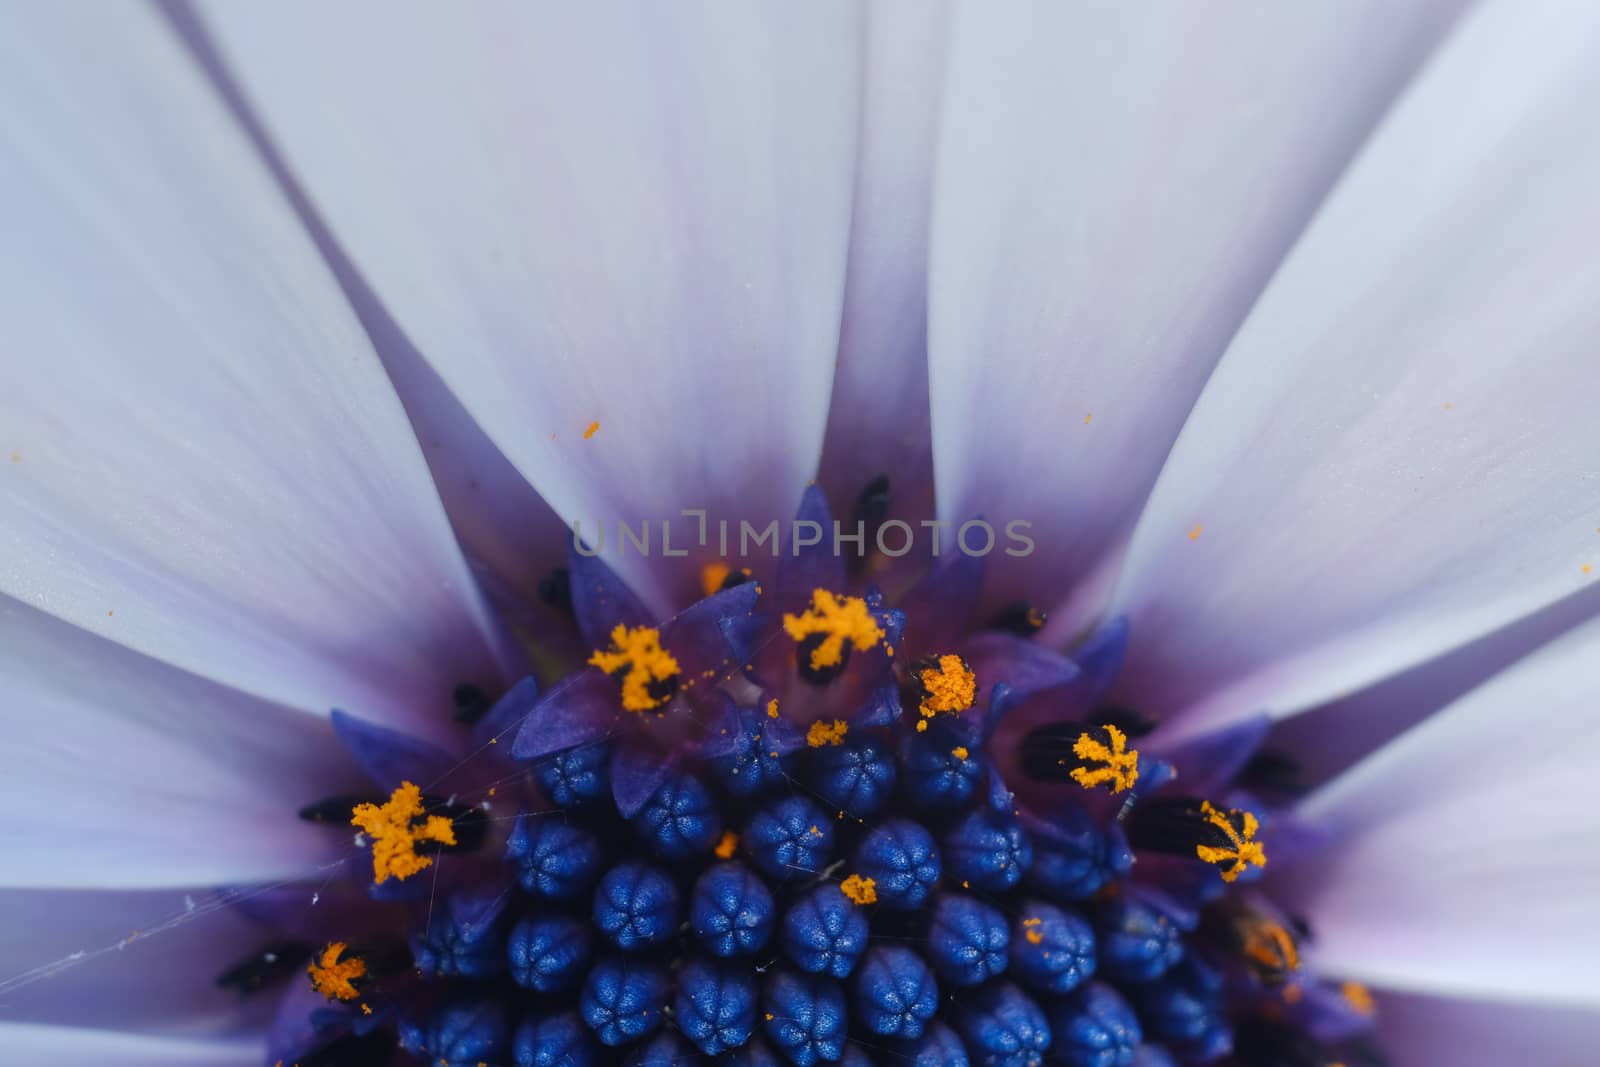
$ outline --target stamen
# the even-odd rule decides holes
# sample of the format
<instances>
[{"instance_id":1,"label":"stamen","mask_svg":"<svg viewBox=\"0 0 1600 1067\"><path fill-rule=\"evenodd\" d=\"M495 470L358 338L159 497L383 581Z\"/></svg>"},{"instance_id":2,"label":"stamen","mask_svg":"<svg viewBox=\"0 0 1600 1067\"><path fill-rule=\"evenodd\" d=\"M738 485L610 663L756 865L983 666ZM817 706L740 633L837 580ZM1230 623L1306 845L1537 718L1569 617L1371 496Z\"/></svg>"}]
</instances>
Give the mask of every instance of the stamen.
<instances>
[{"instance_id":1,"label":"stamen","mask_svg":"<svg viewBox=\"0 0 1600 1067\"><path fill-rule=\"evenodd\" d=\"M540 600L552 608L569 617L575 616L572 600L570 572L565 568L556 568L545 579L541 580L537 588L537 593Z\"/></svg>"},{"instance_id":2,"label":"stamen","mask_svg":"<svg viewBox=\"0 0 1600 1067\"><path fill-rule=\"evenodd\" d=\"M452 716L455 721L467 725L475 724L492 708L492 702L482 689L469 683L457 684L452 692L453 710Z\"/></svg>"},{"instance_id":3,"label":"stamen","mask_svg":"<svg viewBox=\"0 0 1600 1067\"><path fill-rule=\"evenodd\" d=\"M370 798L350 795L341 795L314 802L303 807L297 813L300 819L313 823L326 824L348 825L353 810L363 804L372 802Z\"/></svg>"},{"instance_id":4,"label":"stamen","mask_svg":"<svg viewBox=\"0 0 1600 1067\"><path fill-rule=\"evenodd\" d=\"M230 967L216 978L216 985L246 995L259 992L286 979L306 963L312 954L312 946L296 941L279 941L268 945L242 961Z\"/></svg>"},{"instance_id":5,"label":"stamen","mask_svg":"<svg viewBox=\"0 0 1600 1067\"><path fill-rule=\"evenodd\" d=\"M677 660L660 645L659 630L649 627L628 627L619 623L611 632L612 650L596 650L587 662L620 681L622 688L621 700L625 710L636 712L648 711L667 703L676 692L680 669Z\"/></svg>"},{"instance_id":6,"label":"stamen","mask_svg":"<svg viewBox=\"0 0 1600 1067\"><path fill-rule=\"evenodd\" d=\"M1131 843L1136 847L1176 855L1189 855L1219 866L1228 865L1221 873L1224 881L1232 883L1248 866L1265 867L1266 857L1262 845L1253 838L1260 826L1254 814L1247 811L1217 809L1208 802L1192 797L1174 797L1149 800L1141 804L1126 825Z\"/></svg>"},{"instance_id":7,"label":"stamen","mask_svg":"<svg viewBox=\"0 0 1600 1067\"><path fill-rule=\"evenodd\" d=\"M389 801L380 806L368 802L357 806L352 813L350 823L359 827L372 839L374 882L381 885L391 876L403 880L430 866L434 860L416 853L417 844L430 841L445 845L456 845L456 837L451 819L440 815L425 815L420 788L406 780L392 795Z\"/></svg>"},{"instance_id":8,"label":"stamen","mask_svg":"<svg viewBox=\"0 0 1600 1067\"><path fill-rule=\"evenodd\" d=\"M843 743L849 731L848 723L843 720L834 720L831 724L825 721L814 722L809 728L807 734L807 745L812 748L820 748L826 746L836 746Z\"/></svg>"},{"instance_id":9,"label":"stamen","mask_svg":"<svg viewBox=\"0 0 1600 1067\"><path fill-rule=\"evenodd\" d=\"M1225 812L1214 807L1208 802L1202 802L1201 813L1212 827L1226 837L1226 845L1197 844L1196 853L1201 860L1217 865L1231 864L1220 872L1224 881L1232 883L1248 866L1265 867L1266 857L1262 845L1253 839L1260 825L1253 812L1230 809Z\"/></svg>"},{"instance_id":10,"label":"stamen","mask_svg":"<svg viewBox=\"0 0 1600 1067\"><path fill-rule=\"evenodd\" d=\"M845 896L857 905L867 905L877 902L876 881L869 877L865 878L858 874L852 874L843 880L840 887Z\"/></svg>"},{"instance_id":11,"label":"stamen","mask_svg":"<svg viewBox=\"0 0 1600 1067\"><path fill-rule=\"evenodd\" d=\"M1025 637L1031 636L1041 630L1047 621L1047 615L1024 600L1019 600L1009 604L993 617L989 623L988 628L1002 631Z\"/></svg>"},{"instance_id":12,"label":"stamen","mask_svg":"<svg viewBox=\"0 0 1600 1067\"><path fill-rule=\"evenodd\" d=\"M359 956L340 959L348 947L345 942L333 942L325 947L319 959L312 962L307 969L314 989L326 998L347 1001L356 1000L361 995L354 982L367 974L366 962Z\"/></svg>"},{"instance_id":13,"label":"stamen","mask_svg":"<svg viewBox=\"0 0 1600 1067\"><path fill-rule=\"evenodd\" d=\"M701 582L703 594L708 597L718 592L744 584L754 578L749 568L735 569L725 561L717 560L705 565L701 571Z\"/></svg>"},{"instance_id":14,"label":"stamen","mask_svg":"<svg viewBox=\"0 0 1600 1067\"><path fill-rule=\"evenodd\" d=\"M863 536L862 546L875 544L879 528L887 517L892 500L890 480L887 474L880 474L869 481L857 496L852 515L854 523L861 529ZM853 574L859 571L865 564L869 556L868 550L863 546L846 558L846 569Z\"/></svg>"},{"instance_id":15,"label":"stamen","mask_svg":"<svg viewBox=\"0 0 1600 1067\"><path fill-rule=\"evenodd\" d=\"M848 596L840 597L820 587L813 591L811 607L799 615L785 613L783 620L784 631L810 655L802 657L801 673L809 680L823 685L839 675L846 663L850 648L864 653L886 637L862 598Z\"/></svg>"},{"instance_id":16,"label":"stamen","mask_svg":"<svg viewBox=\"0 0 1600 1067\"><path fill-rule=\"evenodd\" d=\"M962 657L952 654L917 661L912 668L913 676L920 684L921 693L918 710L925 720L940 714L957 714L971 708L976 698L977 682L974 672ZM918 730L926 730L925 723L918 723Z\"/></svg>"},{"instance_id":17,"label":"stamen","mask_svg":"<svg viewBox=\"0 0 1600 1067\"><path fill-rule=\"evenodd\" d=\"M1070 777L1086 790L1104 784L1108 784L1113 795L1131 788L1138 779L1138 751L1126 749L1127 736L1114 725L1105 724L1095 729L1104 736L1104 740L1094 736L1094 730L1079 734L1072 751L1081 764L1071 770Z\"/></svg>"}]
</instances>

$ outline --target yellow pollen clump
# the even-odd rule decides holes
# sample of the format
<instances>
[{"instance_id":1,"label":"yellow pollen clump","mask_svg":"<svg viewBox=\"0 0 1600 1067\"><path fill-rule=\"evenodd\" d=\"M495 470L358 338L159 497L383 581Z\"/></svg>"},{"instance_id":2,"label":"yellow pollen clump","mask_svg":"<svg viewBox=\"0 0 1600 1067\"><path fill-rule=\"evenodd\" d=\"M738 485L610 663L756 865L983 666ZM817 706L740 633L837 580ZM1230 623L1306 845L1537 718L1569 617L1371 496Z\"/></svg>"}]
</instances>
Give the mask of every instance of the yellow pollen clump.
<instances>
[{"instance_id":1,"label":"yellow pollen clump","mask_svg":"<svg viewBox=\"0 0 1600 1067\"><path fill-rule=\"evenodd\" d=\"M600 422L597 420L591 422L584 431L582 437L587 440L591 438L600 430Z\"/></svg>"},{"instance_id":2,"label":"yellow pollen clump","mask_svg":"<svg viewBox=\"0 0 1600 1067\"><path fill-rule=\"evenodd\" d=\"M967 747L963 746L957 746L951 750L951 754L957 758L964 760L968 758L970 753Z\"/></svg>"},{"instance_id":3,"label":"yellow pollen clump","mask_svg":"<svg viewBox=\"0 0 1600 1067\"><path fill-rule=\"evenodd\" d=\"M354 980L365 976L367 972L366 963L361 957L355 956L341 960L341 956L349 946L343 942L333 942L325 947L319 959L312 962L308 968L308 973L315 991L327 998L347 1001L356 999L360 994L353 984Z\"/></svg>"},{"instance_id":4,"label":"yellow pollen clump","mask_svg":"<svg viewBox=\"0 0 1600 1067\"><path fill-rule=\"evenodd\" d=\"M1073 754L1087 763L1100 765L1074 767L1069 776L1082 787L1088 789L1103 784L1110 784L1112 794L1120 793L1132 787L1138 779L1138 751L1126 749L1126 735L1117 727L1107 724L1101 727L1109 740L1109 745L1086 732L1080 734L1074 745Z\"/></svg>"},{"instance_id":5,"label":"yellow pollen clump","mask_svg":"<svg viewBox=\"0 0 1600 1067\"><path fill-rule=\"evenodd\" d=\"M1208 802L1202 802L1201 812L1211 825L1223 832L1230 842L1228 847L1197 845L1197 855L1203 861L1217 865L1232 864L1220 872L1224 881L1231 883L1249 866L1264 867L1267 861L1262 845L1253 838L1259 826L1256 816L1248 811L1234 811L1224 812L1214 807ZM1236 829L1228 815L1239 815L1242 826Z\"/></svg>"},{"instance_id":6,"label":"yellow pollen clump","mask_svg":"<svg viewBox=\"0 0 1600 1067\"><path fill-rule=\"evenodd\" d=\"M809 728L807 734L807 743L809 747L816 748L827 746L837 746L843 743L849 730L848 723L843 720L834 720L831 724L825 721L814 722Z\"/></svg>"},{"instance_id":7,"label":"yellow pollen clump","mask_svg":"<svg viewBox=\"0 0 1600 1067\"><path fill-rule=\"evenodd\" d=\"M667 702L670 697L655 697L650 692L651 683L665 683L676 679L680 672L679 664L671 654L661 647L659 631L651 627L628 627L619 623L611 632L611 650L596 650L587 662L610 676L625 671L622 681L622 705L627 711L640 712L651 710Z\"/></svg>"},{"instance_id":8,"label":"yellow pollen clump","mask_svg":"<svg viewBox=\"0 0 1600 1067\"><path fill-rule=\"evenodd\" d=\"M430 866L433 859L416 854L416 845L429 841L447 845L457 844L450 818L431 814L425 817L420 788L406 780L383 806L366 803L356 806L352 812L351 824L360 828L372 839L374 882L381 884L391 877L403 880Z\"/></svg>"},{"instance_id":9,"label":"yellow pollen clump","mask_svg":"<svg viewBox=\"0 0 1600 1067\"><path fill-rule=\"evenodd\" d=\"M1376 1009L1375 1001L1369 989L1365 986L1356 982L1346 982L1340 986L1341 995L1350 1006L1359 1013L1365 1015L1373 1014Z\"/></svg>"},{"instance_id":10,"label":"yellow pollen clump","mask_svg":"<svg viewBox=\"0 0 1600 1067\"><path fill-rule=\"evenodd\" d=\"M843 880L840 887L845 896L857 905L865 905L875 903L877 899L874 878L864 878L857 874L852 874Z\"/></svg>"},{"instance_id":11,"label":"yellow pollen clump","mask_svg":"<svg viewBox=\"0 0 1600 1067\"><path fill-rule=\"evenodd\" d=\"M873 647L886 636L870 612L864 600L856 597L838 597L824 589L818 588L813 591L812 606L800 615L785 613L783 620L784 631L797 643L814 634L824 634L824 640L810 651L810 668L815 671L836 666L841 662L847 640L857 651L864 652Z\"/></svg>"},{"instance_id":12,"label":"yellow pollen clump","mask_svg":"<svg viewBox=\"0 0 1600 1067\"><path fill-rule=\"evenodd\" d=\"M731 859L736 852L738 841L738 835L731 831L725 831L722 835L714 850L715 855L722 860Z\"/></svg>"},{"instance_id":13,"label":"yellow pollen clump","mask_svg":"<svg viewBox=\"0 0 1600 1067\"><path fill-rule=\"evenodd\" d=\"M1042 924L1042 920L1036 917L1031 917L1024 920L1025 936L1029 943L1036 945L1043 942L1043 934L1039 928Z\"/></svg>"},{"instance_id":14,"label":"yellow pollen clump","mask_svg":"<svg viewBox=\"0 0 1600 1067\"><path fill-rule=\"evenodd\" d=\"M975 674L959 655L947 654L938 657L935 666L924 667L919 671L918 678L924 694L919 706L920 714L926 719L941 713L959 713L971 707L976 699L977 680Z\"/></svg>"},{"instance_id":15,"label":"yellow pollen clump","mask_svg":"<svg viewBox=\"0 0 1600 1067\"><path fill-rule=\"evenodd\" d=\"M779 716L779 701L775 698L769 701L767 705L766 714L769 719L777 719Z\"/></svg>"}]
</instances>

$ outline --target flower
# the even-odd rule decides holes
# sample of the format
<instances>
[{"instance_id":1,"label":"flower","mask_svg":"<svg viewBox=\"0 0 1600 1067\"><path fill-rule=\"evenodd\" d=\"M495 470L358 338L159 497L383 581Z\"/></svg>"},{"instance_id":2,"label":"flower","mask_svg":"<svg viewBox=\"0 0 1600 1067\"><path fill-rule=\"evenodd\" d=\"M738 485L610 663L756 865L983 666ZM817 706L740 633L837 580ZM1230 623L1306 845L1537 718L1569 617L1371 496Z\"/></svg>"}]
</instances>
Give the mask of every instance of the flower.
<instances>
[{"instance_id":1,"label":"flower","mask_svg":"<svg viewBox=\"0 0 1600 1067\"><path fill-rule=\"evenodd\" d=\"M600 1044L650 1057L760 1047L795 1063L859 1061L881 1042L937 1062L1140 1062L1328 1063L1367 1027L1395 1064L1565 1064L1592 1046L1600 821L1595 818L1595 358L1596 13L1586 5L1451 4L1150 10L843 3L380 9L270 5L11 7L0 42L3 545L5 863L0 1036L10 1063L218 1064L390 1058L397 1042L446 1062L559 1062ZM694 533L813 514L824 500L908 553L859 557L710 551ZM597 639L583 582L559 578L570 527L657 519L655 550L600 554L629 598ZM619 733L521 763L510 751L570 677ZM654 755L662 773L624 825L612 757ZM680 647L662 622L697 608L717 621ZM511 1011L517 987L555 1008Z\"/></svg>"}]
</instances>

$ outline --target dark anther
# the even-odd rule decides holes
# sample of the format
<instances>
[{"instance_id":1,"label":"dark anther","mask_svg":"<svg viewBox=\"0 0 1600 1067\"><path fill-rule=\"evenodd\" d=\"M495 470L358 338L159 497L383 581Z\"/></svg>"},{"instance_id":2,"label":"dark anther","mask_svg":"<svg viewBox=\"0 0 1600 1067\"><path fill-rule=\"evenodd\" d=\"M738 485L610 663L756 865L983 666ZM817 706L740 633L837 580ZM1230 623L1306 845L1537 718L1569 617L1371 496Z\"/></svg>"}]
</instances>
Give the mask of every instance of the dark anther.
<instances>
[{"instance_id":1,"label":"dark anther","mask_svg":"<svg viewBox=\"0 0 1600 1067\"><path fill-rule=\"evenodd\" d=\"M890 488L890 480L887 474L880 474L867 483L858 495L853 509L852 522L859 525L864 535L863 541L856 552L848 556L846 562L847 570L852 573L858 571L865 563L870 554L869 546L875 544L879 528L887 517L892 499Z\"/></svg>"},{"instance_id":2,"label":"dark anther","mask_svg":"<svg viewBox=\"0 0 1600 1067\"><path fill-rule=\"evenodd\" d=\"M1056 722L1035 728L1024 737L1020 746L1021 763L1024 774L1033 781L1050 782L1069 782L1071 769L1080 763L1073 749L1083 729L1079 724L1068 722Z\"/></svg>"},{"instance_id":3,"label":"dark anther","mask_svg":"<svg viewBox=\"0 0 1600 1067\"><path fill-rule=\"evenodd\" d=\"M1309 942L1315 939L1312 927L1305 917L1298 915L1289 915L1288 921L1293 931L1299 940L1303 942Z\"/></svg>"},{"instance_id":4,"label":"dark anther","mask_svg":"<svg viewBox=\"0 0 1600 1067\"><path fill-rule=\"evenodd\" d=\"M381 1067L390 1062L394 1054L395 1042L393 1035L380 1029L363 1035L349 1034L297 1061L298 1067Z\"/></svg>"},{"instance_id":5,"label":"dark anther","mask_svg":"<svg viewBox=\"0 0 1600 1067\"><path fill-rule=\"evenodd\" d=\"M219 987L245 995L251 995L280 984L293 975L300 972L311 958L314 946L294 941L282 941L270 944L230 967L216 978L216 983Z\"/></svg>"},{"instance_id":6,"label":"dark anther","mask_svg":"<svg viewBox=\"0 0 1600 1067\"><path fill-rule=\"evenodd\" d=\"M677 693L681 676L675 673L666 678L652 679L646 683L646 691L651 700L656 702L658 707L671 700Z\"/></svg>"},{"instance_id":7,"label":"dark anther","mask_svg":"<svg viewBox=\"0 0 1600 1067\"><path fill-rule=\"evenodd\" d=\"M796 656L798 670L801 678L809 683L820 686L829 684L843 674L849 662L852 647L848 641L842 643L838 659L834 664L818 667L812 666L812 653L826 641L830 635L823 633L811 633L797 643Z\"/></svg>"},{"instance_id":8,"label":"dark anther","mask_svg":"<svg viewBox=\"0 0 1600 1067\"><path fill-rule=\"evenodd\" d=\"M1265 987L1274 988L1284 985L1301 967L1299 939L1291 923L1279 922L1271 916L1240 902L1234 897L1207 909L1201 916L1200 935L1223 952L1238 959Z\"/></svg>"},{"instance_id":9,"label":"dark anther","mask_svg":"<svg viewBox=\"0 0 1600 1067\"><path fill-rule=\"evenodd\" d=\"M492 702L482 689L469 683L461 683L454 687L452 694L453 706L452 718L457 722L466 725L472 725L482 719L492 706Z\"/></svg>"},{"instance_id":10,"label":"dark anther","mask_svg":"<svg viewBox=\"0 0 1600 1067\"><path fill-rule=\"evenodd\" d=\"M570 574L566 568L556 568L551 574L540 582L537 591L540 601L568 616L574 616L574 610L572 602Z\"/></svg>"},{"instance_id":11,"label":"dark anther","mask_svg":"<svg viewBox=\"0 0 1600 1067\"><path fill-rule=\"evenodd\" d=\"M351 825L352 810L362 803L383 804L386 798L354 795L340 795L327 798L307 805L298 810L298 816L303 820L315 823L347 827Z\"/></svg>"},{"instance_id":12,"label":"dark anther","mask_svg":"<svg viewBox=\"0 0 1600 1067\"><path fill-rule=\"evenodd\" d=\"M1299 763L1281 751L1268 748L1257 753L1239 773L1236 779L1237 784L1251 790L1275 793L1287 796L1295 796L1306 792L1306 786L1301 776Z\"/></svg>"},{"instance_id":13,"label":"dark anther","mask_svg":"<svg viewBox=\"0 0 1600 1067\"><path fill-rule=\"evenodd\" d=\"M1103 706L1094 710L1089 717L1089 723L1099 726L1114 726L1130 739L1143 737L1153 732L1157 724L1151 720L1130 709L1113 706Z\"/></svg>"},{"instance_id":14,"label":"dark anther","mask_svg":"<svg viewBox=\"0 0 1600 1067\"><path fill-rule=\"evenodd\" d=\"M1233 844L1226 832L1202 812L1202 800L1191 797L1151 798L1140 805L1126 824L1129 841L1137 848L1176 855L1195 856L1197 845L1228 849ZM1223 811L1221 816L1242 833L1242 814Z\"/></svg>"},{"instance_id":15,"label":"dark anther","mask_svg":"<svg viewBox=\"0 0 1600 1067\"><path fill-rule=\"evenodd\" d=\"M1010 603L1000 610L989 622L988 628L1026 637L1031 636L1043 628L1047 620L1046 613L1035 608L1027 601L1019 600Z\"/></svg>"},{"instance_id":16,"label":"dark anther","mask_svg":"<svg viewBox=\"0 0 1600 1067\"><path fill-rule=\"evenodd\" d=\"M456 840L456 844L444 846L436 845L424 846L424 851L430 848L449 853L462 853L474 851L482 845L487 833L488 825L487 813L477 807L451 803L424 796L424 809L426 815L441 815L450 818Z\"/></svg>"},{"instance_id":17,"label":"dark anther","mask_svg":"<svg viewBox=\"0 0 1600 1067\"><path fill-rule=\"evenodd\" d=\"M748 568L731 568L722 580L717 591L723 591L734 588L754 580Z\"/></svg>"},{"instance_id":18,"label":"dark anther","mask_svg":"<svg viewBox=\"0 0 1600 1067\"><path fill-rule=\"evenodd\" d=\"M1338 1052L1320 1045L1300 1028L1284 1023L1252 1017L1236 1025L1234 1059L1242 1067L1336 1067L1341 1064L1351 1067L1350 1062Z\"/></svg>"}]
</instances>

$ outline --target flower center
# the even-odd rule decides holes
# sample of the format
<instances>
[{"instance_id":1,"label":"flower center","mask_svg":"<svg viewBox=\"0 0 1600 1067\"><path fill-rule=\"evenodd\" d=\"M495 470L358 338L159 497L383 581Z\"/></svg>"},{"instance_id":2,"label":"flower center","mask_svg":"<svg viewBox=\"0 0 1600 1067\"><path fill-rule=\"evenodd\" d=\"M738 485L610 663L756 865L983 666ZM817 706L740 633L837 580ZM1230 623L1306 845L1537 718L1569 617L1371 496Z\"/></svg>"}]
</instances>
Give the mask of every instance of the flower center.
<instances>
[{"instance_id":1,"label":"flower center","mask_svg":"<svg viewBox=\"0 0 1600 1067\"><path fill-rule=\"evenodd\" d=\"M643 712L655 709L670 701L677 691L681 671L677 660L661 646L659 630L651 627L628 627L618 624L611 633L611 649L596 650L587 662L620 681L622 708L634 712Z\"/></svg>"}]
</instances>

